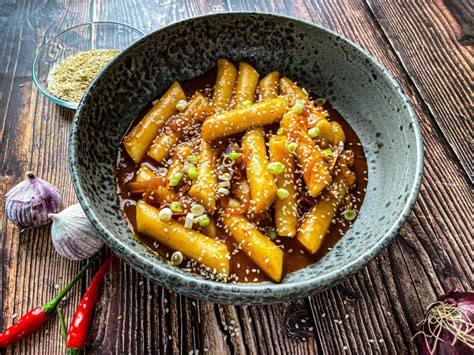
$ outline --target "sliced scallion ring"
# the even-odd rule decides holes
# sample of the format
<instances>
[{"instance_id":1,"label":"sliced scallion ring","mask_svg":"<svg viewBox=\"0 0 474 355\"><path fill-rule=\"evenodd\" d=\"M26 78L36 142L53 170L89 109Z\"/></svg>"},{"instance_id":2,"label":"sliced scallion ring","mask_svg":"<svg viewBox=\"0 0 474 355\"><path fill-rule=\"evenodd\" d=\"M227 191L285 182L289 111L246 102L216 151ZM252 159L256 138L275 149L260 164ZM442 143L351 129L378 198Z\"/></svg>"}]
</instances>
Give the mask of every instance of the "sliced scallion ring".
<instances>
[{"instance_id":1,"label":"sliced scallion ring","mask_svg":"<svg viewBox=\"0 0 474 355\"><path fill-rule=\"evenodd\" d=\"M187 173L188 177L192 180L196 180L199 176L199 173L197 169L194 165L192 165L188 168Z\"/></svg>"},{"instance_id":2,"label":"sliced scallion ring","mask_svg":"<svg viewBox=\"0 0 474 355\"><path fill-rule=\"evenodd\" d=\"M194 216L200 216L204 214L205 213L205 209L204 206L200 205L201 204L196 204L191 207L191 211Z\"/></svg>"},{"instance_id":3,"label":"sliced scallion ring","mask_svg":"<svg viewBox=\"0 0 474 355\"><path fill-rule=\"evenodd\" d=\"M176 212L182 212L183 210L181 206L180 202L176 201L173 201L170 205L170 207L171 211Z\"/></svg>"},{"instance_id":4,"label":"sliced scallion ring","mask_svg":"<svg viewBox=\"0 0 474 355\"><path fill-rule=\"evenodd\" d=\"M305 106L303 101L297 100L299 101L296 101L292 108L293 112L299 114L303 113L304 109Z\"/></svg>"},{"instance_id":5,"label":"sliced scallion ring","mask_svg":"<svg viewBox=\"0 0 474 355\"><path fill-rule=\"evenodd\" d=\"M180 181L181 182L183 175L181 172L177 172L173 174L170 179L169 185L173 187L179 185Z\"/></svg>"},{"instance_id":6,"label":"sliced scallion ring","mask_svg":"<svg viewBox=\"0 0 474 355\"><path fill-rule=\"evenodd\" d=\"M186 100L182 100L178 101L176 105L176 109L179 111L183 111L186 107L188 103L187 102Z\"/></svg>"},{"instance_id":7,"label":"sliced scallion ring","mask_svg":"<svg viewBox=\"0 0 474 355\"><path fill-rule=\"evenodd\" d=\"M217 190L217 194L219 195L226 196L230 194L230 192L227 188L219 187Z\"/></svg>"},{"instance_id":8,"label":"sliced scallion ring","mask_svg":"<svg viewBox=\"0 0 474 355\"><path fill-rule=\"evenodd\" d=\"M319 98L314 101L314 102L317 106L321 106L325 104L326 103L326 99L322 98Z\"/></svg>"},{"instance_id":9,"label":"sliced scallion ring","mask_svg":"<svg viewBox=\"0 0 474 355\"><path fill-rule=\"evenodd\" d=\"M232 178L231 174L228 173L224 173L224 174L218 176L218 179L222 181L230 181Z\"/></svg>"},{"instance_id":10,"label":"sliced scallion ring","mask_svg":"<svg viewBox=\"0 0 474 355\"><path fill-rule=\"evenodd\" d=\"M357 216L357 212L355 210L351 209L348 209L344 211L343 214L344 219L346 219L348 221L353 221Z\"/></svg>"},{"instance_id":11,"label":"sliced scallion ring","mask_svg":"<svg viewBox=\"0 0 474 355\"><path fill-rule=\"evenodd\" d=\"M187 213L185 219L184 227L190 229L192 229L194 220L194 216L193 213Z\"/></svg>"},{"instance_id":12,"label":"sliced scallion ring","mask_svg":"<svg viewBox=\"0 0 474 355\"><path fill-rule=\"evenodd\" d=\"M198 156L194 155L189 155L187 159L189 163L196 165L197 164L199 160Z\"/></svg>"},{"instance_id":13,"label":"sliced scallion ring","mask_svg":"<svg viewBox=\"0 0 474 355\"><path fill-rule=\"evenodd\" d=\"M287 146L287 150L290 154L294 153L297 147L297 143L293 142L289 142Z\"/></svg>"},{"instance_id":14,"label":"sliced scallion ring","mask_svg":"<svg viewBox=\"0 0 474 355\"><path fill-rule=\"evenodd\" d=\"M219 183L218 186L221 187L226 188L230 188L230 181L223 181Z\"/></svg>"},{"instance_id":15,"label":"sliced scallion ring","mask_svg":"<svg viewBox=\"0 0 474 355\"><path fill-rule=\"evenodd\" d=\"M171 259L170 259L172 264L176 266L180 265L183 262L184 258L184 257L182 253L183 252L177 251L171 255Z\"/></svg>"},{"instance_id":16,"label":"sliced scallion ring","mask_svg":"<svg viewBox=\"0 0 474 355\"><path fill-rule=\"evenodd\" d=\"M160 210L159 214L159 218L163 221L170 221L172 217L172 210L169 208L164 208Z\"/></svg>"},{"instance_id":17,"label":"sliced scallion ring","mask_svg":"<svg viewBox=\"0 0 474 355\"><path fill-rule=\"evenodd\" d=\"M210 218L206 215L202 215L204 216L200 216L198 223L200 227L207 227L210 223Z\"/></svg>"},{"instance_id":18,"label":"sliced scallion ring","mask_svg":"<svg viewBox=\"0 0 474 355\"><path fill-rule=\"evenodd\" d=\"M287 189L283 188L279 188L277 191L277 197L282 200L286 199L289 195L289 193Z\"/></svg>"},{"instance_id":19,"label":"sliced scallion ring","mask_svg":"<svg viewBox=\"0 0 474 355\"><path fill-rule=\"evenodd\" d=\"M308 136L312 138L315 138L319 136L320 132L319 128L318 127L314 127L308 130Z\"/></svg>"},{"instance_id":20,"label":"sliced scallion ring","mask_svg":"<svg viewBox=\"0 0 474 355\"><path fill-rule=\"evenodd\" d=\"M328 149L323 150L322 153L326 155L328 157L332 157L334 154L333 150L328 148Z\"/></svg>"},{"instance_id":21,"label":"sliced scallion ring","mask_svg":"<svg viewBox=\"0 0 474 355\"><path fill-rule=\"evenodd\" d=\"M267 168L272 174L277 175L283 173L285 170L285 165L280 162L272 162L267 165Z\"/></svg>"}]
</instances>

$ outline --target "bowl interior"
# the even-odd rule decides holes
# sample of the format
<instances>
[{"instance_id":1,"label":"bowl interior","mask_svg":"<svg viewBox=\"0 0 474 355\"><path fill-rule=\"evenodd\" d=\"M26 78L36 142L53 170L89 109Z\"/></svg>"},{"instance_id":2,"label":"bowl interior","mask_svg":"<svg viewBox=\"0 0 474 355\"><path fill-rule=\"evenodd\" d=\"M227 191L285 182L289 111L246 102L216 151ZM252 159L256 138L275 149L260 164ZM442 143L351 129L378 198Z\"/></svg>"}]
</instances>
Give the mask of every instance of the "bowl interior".
<instances>
[{"instance_id":1,"label":"bowl interior","mask_svg":"<svg viewBox=\"0 0 474 355\"><path fill-rule=\"evenodd\" d=\"M112 249L149 277L168 288L190 296L223 303L245 304L271 303L308 295L329 287L358 270L381 250L396 234L416 198L421 174L422 152L420 135L412 110L396 84L386 71L359 49L344 39L326 30L301 21L272 15L233 13L206 16L189 20L164 28L145 37L119 55L102 73L91 86L76 114L71 135L71 166L75 189L86 212ZM130 125L144 107L166 90L172 81L191 78L212 68L220 56L236 61L245 60L255 66L262 75L277 70L301 84L309 90L326 97L352 126L362 141L369 167L369 179L365 201L355 224L328 255L316 264L287 276L281 284L266 283L237 285L219 284L179 270L160 260L132 235L121 213L115 191L115 168L118 145Z\"/></svg>"},{"instance_id":2,"label":"bowl interior","mask_svg":"<svg viewBox=\"0 0 474 355\"><path fill-rule=\"evenodd\" d=\"M70 102L62 100L54 96L48 89L48 77L51 72L64 58L86 51L94 49L123 49L142 36L144 33L137 29L128 25L112 22L92 22L75 26L60 33L54 37L41 47L36 56L33 65L33 78L36 85L42 93L55 102L66 107L76 109L79 103L75 102Z\"/></svg>"}]
</instances>

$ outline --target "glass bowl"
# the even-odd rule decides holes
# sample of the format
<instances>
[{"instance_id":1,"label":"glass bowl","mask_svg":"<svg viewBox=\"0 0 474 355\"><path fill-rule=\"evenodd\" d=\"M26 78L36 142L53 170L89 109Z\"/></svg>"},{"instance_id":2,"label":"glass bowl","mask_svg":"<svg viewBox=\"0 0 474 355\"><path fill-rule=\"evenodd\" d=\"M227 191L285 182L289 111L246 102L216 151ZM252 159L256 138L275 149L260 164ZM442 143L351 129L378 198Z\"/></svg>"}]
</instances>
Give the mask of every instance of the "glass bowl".
<instances>
[{"instance_id":1,"label":"glass bowl","mask_svg":"<svg viewBox=\"0 0 474 355\"><path fill-rule=\"evenodd\" d=\"M122 50L144 35L142 31L129 25L115 22L91 22L72 27L58 34L42 46L37 53L33 63L32 72L33 80L38 89L48 98L54 102L65 107L73 109L77 109L79 103L65 101L57 97L48 90L48 78L51 71L65 58L86 51L96 49L115 49Z\"/></svg>"}]
</instances>

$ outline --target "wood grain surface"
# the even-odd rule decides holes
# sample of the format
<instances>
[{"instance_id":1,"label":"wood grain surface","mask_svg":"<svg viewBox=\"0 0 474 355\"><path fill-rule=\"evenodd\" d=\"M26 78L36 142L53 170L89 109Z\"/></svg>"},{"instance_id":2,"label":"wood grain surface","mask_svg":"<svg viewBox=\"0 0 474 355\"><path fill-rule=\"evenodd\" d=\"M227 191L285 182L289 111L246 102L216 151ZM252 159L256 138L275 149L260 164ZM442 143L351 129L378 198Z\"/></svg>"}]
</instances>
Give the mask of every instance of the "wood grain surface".
<instances>
[{"instance_id":1,"label":"wood grain surface","mask_svg":"<svg viewBox=\"0 0 474 355\"><path fill-rule=\"evenodd\" d=\"M285 14L323 25L351 39L372 54L392 72L413 104L421 124L425 147L425 176L418 201L398 237L375 259L359 273L332 289L312 297L274 306L244 307L222 306L190 299L171 293L152 283L122 262L115 260L105 282L96 311L87 349L90 354L208 353L213 354L314 354L371 353L394 354L417 353L412 337L425 308L440 294L447 291L455 284L465 291L473 288L472 221L472 98L472 2L465 0L452 1L316 0L203 1L141 0L0 0L0 86L0 160L1 164L0 205L4 207L4 194L31 170L60 188L66 206L76 202L67 167L67 141L73 111L56 106L37 91L31 79L31 66L35 53L45 39L73 25L91 20L106 20L126 22L148 32L178 20L202 14L226 11L259 11ZM4 328L30 309L47 301L80 269L83 263L68 261L55 254L49 235L49 227L21 232L10 224L1 211L0 276L1 302L0 327ZM53 318L38 332L4 351L8 354L60 354L64 352L57 319ZM67 320L71 318L77 304L91 277L93 269L63 302Z\"/></svg>"}]
</instances>

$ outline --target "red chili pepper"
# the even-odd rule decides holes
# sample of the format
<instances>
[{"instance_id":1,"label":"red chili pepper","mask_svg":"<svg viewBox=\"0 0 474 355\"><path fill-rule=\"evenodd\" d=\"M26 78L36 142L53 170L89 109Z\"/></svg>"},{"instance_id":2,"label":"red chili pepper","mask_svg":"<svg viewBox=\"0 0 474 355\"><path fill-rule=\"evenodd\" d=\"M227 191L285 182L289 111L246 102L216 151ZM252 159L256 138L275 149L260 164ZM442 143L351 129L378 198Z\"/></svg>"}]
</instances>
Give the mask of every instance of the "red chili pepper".
<instances>
[{"instance_id":1,"label":"red chili pepper","mask_svg":"<svg viewBox=\"0 0 474 355\"><path fill-rule=\"evenodd\" d=\"M92 265L96 258L87 263L67 286L50 301L42 306L37 307L30 311L21 318L12 326L0 333L0 349L14 343L32 333L42 326L49 318L61 300L73 286L83 275L88 268Z\"/></svg>"},{"instance_id":2,"label":"red chili pepper","mask_svg":"<svg viewBox=\"0 0 474 355\"><path fill-rule=\"evenodd\" d=\"M66 350L67 354L81 354L81 349L85 346L91 322L93 310L98 298L99 291L104 278L105 273L110 265L113 256L110 256L99 269L97 273L94 277L84 295L74 315L68 331L66 342Z\"/></svg>"}]
</instances>

